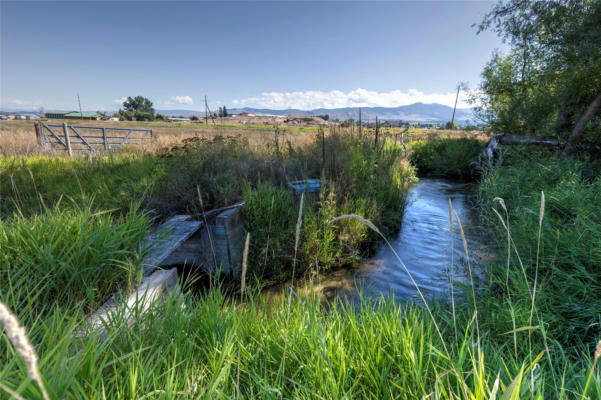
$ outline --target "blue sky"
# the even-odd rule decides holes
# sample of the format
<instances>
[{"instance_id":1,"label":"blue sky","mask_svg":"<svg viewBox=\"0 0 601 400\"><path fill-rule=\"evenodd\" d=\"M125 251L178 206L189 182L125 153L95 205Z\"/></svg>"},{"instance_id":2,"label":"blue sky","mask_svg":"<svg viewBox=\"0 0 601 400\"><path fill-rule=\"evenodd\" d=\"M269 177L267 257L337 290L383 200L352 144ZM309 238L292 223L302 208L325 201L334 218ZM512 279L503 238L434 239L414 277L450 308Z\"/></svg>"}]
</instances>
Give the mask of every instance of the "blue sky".
<instances>
[{"instance_id":1,"label":"blue sky","mask_svg":"<svg viewBox=\"0 0 601 400\"><path fill-rule=\"evenodd\" d=\"M491 2L218 2L17 2L1 1L0 106L7 108L47 108L76 109L78 92L85 110L115 110L124 96L142 95L151 99L157 109L204 109L203 100L205 94L213 105L269 107L281 109L356 106L396 106L420 101L447 104L454 99L454 89L459 81L468 82L472 89L479 83L481 69L495 48L503 48L500 39L490 32L477 35L474 26L491 7Z\"/></svg>"}]
</instances>

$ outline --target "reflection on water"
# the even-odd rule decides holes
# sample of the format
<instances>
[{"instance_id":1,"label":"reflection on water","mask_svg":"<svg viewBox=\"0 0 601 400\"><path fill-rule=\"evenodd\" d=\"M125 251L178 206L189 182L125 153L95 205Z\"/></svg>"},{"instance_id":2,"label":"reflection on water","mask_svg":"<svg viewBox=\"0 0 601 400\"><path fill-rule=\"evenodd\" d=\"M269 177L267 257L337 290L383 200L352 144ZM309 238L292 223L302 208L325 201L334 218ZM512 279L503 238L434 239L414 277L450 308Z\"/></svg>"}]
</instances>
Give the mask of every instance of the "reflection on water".
<instances>
[{"instance_id":1,"label":"reflection on water","mask_svg":"<svg viewBox=\"0 0 601 400\"><path fill-rule=\"evenodd\" d=\"M485 262L491 253L486 245L482 230L477 227L477 219L469 205L469 184L454 182L442 179L422 179L411 191L402 226L396 238L391 239L390 243L406 266L425 296L443 298L450 292L450 278L459 283L469 284L469 268L456 220L451 236L449 214L449 199L451 199L454 210L459 217L465 234L472 271L475 279L481 277L482 271L477 267ZM357 297L356 287L369 297L378 297L382 294L391 295L400 300L408 300L416 297L417 292L405 270L388 247L382 243L375 256L354 268L341 270L320 276L318 282L314 281L314 289L320 290L326 299L343 297L352 299Z\"/></svg>"}]
</instances>

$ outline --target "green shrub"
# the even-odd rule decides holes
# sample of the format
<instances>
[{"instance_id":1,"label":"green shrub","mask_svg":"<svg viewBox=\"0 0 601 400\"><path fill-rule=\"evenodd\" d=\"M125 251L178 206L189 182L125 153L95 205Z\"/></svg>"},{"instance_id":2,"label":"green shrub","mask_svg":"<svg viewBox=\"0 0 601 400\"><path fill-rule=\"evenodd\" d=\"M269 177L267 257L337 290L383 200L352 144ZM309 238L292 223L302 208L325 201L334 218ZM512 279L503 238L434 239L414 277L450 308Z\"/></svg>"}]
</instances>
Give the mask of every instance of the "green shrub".
<instances>
[{"instance_id":1,"label":"green shrub","mask_svg":"<svg viewBox=\"0 0 601 400\"><path fill-rule=\"evenodd\" d=\"M409 143L410 153L410 161L417 169L420 174L438 176L461 177L468 177L470 174L470 164L476 161L477 157L484 145L482 142L476 139L462 138L457 139L436 139L425 141L416 141Z\"/></svg>"}]
</instances>

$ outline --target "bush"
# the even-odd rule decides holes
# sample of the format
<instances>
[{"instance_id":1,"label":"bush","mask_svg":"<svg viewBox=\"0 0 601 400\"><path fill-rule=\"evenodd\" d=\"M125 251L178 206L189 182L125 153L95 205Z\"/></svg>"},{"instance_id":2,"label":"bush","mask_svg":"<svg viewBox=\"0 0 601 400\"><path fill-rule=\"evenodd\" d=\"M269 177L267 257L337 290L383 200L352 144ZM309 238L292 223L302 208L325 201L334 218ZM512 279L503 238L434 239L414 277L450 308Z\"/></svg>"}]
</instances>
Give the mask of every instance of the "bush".
<instances>
[{"instance_id":1,"label":"bush","mask_svg":"<svg viewBox=\"0 0 601 400\"><path fill-rule=\"evenodd\" d=\"M420 174L437 176L460 177L468 177L470 174L470 164L476 160L478 155L484 146L482 142L475 139L461 138L459 139L435 139L427 141L414 141L409 144L410 152L410 161L417 169Z\"/></svg>"}]
</instances>

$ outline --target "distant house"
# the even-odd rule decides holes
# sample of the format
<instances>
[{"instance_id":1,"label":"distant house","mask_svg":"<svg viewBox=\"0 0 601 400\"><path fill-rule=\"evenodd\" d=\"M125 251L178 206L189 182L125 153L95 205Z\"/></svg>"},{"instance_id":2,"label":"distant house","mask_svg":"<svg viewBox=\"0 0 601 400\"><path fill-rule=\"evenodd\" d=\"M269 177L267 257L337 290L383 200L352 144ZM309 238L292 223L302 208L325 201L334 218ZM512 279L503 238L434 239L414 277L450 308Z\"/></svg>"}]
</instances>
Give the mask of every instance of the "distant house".
<instances>
[{"instance_id":1,"label":"distant house","mask_svg":"<svg viewBox=\"0 0 601 400\"><path fill-rule=\"evenodd\" d=\"M29 113L30 114L21 114L19 115L20 119L30 120L39 119L39 117L37 114L33 114Z\"/></svg>"},{"instance_id":2,"label":"distant house","mask_svg":"<svg viewBox=\"0 0 601 400\"><path fill-rule=\"evenodd\" d=\"M67 114L75 113L75 111L51 111L45 113L46 118L53 119L64 119Z\"/></svg>"},{"instance_id":3,"label":"distant house","mask_svg":"<svg viewBox=\"0 0 601 400\"><path fill-rule=\"evenodd\" d=\"M168 121L177 122L189 122L190 120L190 118L173 117L169 117L168 120Z\"/></svg>"}]
</instances>

